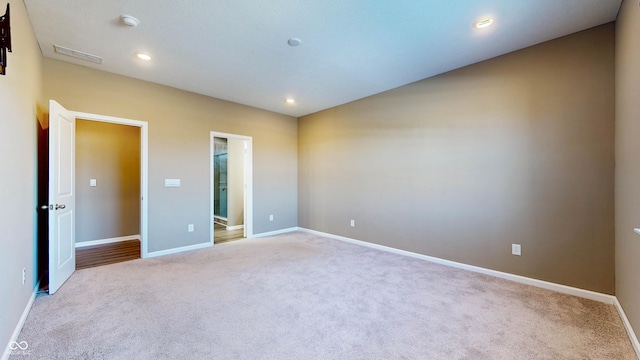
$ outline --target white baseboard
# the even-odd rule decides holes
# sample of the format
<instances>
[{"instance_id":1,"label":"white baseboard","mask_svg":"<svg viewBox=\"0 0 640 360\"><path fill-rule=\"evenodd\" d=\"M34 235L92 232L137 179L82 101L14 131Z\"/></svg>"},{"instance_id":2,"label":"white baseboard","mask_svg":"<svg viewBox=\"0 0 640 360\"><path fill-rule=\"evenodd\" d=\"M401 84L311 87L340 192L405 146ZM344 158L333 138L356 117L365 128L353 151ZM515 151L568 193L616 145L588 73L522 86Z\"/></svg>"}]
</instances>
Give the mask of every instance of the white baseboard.
<instances>
[{"instance_id":1,"label":"white baseboard","mask_svg":"<svg viewBox=\"0 0 640 360\"><path fill-rule=\"evenodd\" d=\"M613 304L615 300L614 296L583 289L568 286L545 281L512 274L452 261L385 246L331 234L303 228L299 228L300 231L309 233L376 249L424 260L448 266L475 272L509 280L546 289L597 301L609 304Z\"/></svg>"},{"instance_id":2,"label":"white baseboard","mask_svg":"<svg viewBox=\"0 0 640 360\"><path fill-rule=\"evenodd\" d=\"M233 226L227 226L226 229L227 230L229 231L234 230L244 229L244 225L237 225Z\"/></svg>"},{"instance_id":3,"label":"white baseboard","mask_svg":"<svg viewBox=\"0 0 640 360\"><path fill-rule=\"evenodd\" d=\"M640 359L640 343L620 303L617 298L614 301L614 305L619 314L619 315L622 320L624 325L633 347L639 359Z\"/></svg>"},{"instance_id":4,"label":"white baseboard","mask_svg":"<svg viewBox=\"0 0 640 360\"><path fill-rule=\"evenodd\" d=\"M484 268L465 264L411 252L381 245L366 242L345 237L299 227L297 230L308 233L367 247L416 258L448 266L480 273L517 282L550 290L593 300L612 305L616 308L623 323L636 354L640 360L640 343L619 301L615 296L540 280Z\"/></svg>"},{"instance_id":5,"label":"white baseboard","mask_svg":"<svg viewBox=\"0 0 640 360\"><path fill-rule=\"evenodd\" d=\"M40 283L38 282L34 288L32 293L26 306L13 332L8 344L6 346L4 352L0 355L0 360L7 360L9 357L12 351L10 347L13 342L17 342L18 338L26 320L34 302Z\"/></svg>"},{"instance_id":6,"label":"white baseboard","mask_svg":"<svg viewBox=\"0 0 640 360\"><path fill-rule=\"evenodd\" d=\"M159 251L149 252L145 258L148 258L161 256L178 253L186 251L195 250L214 246L212 242L205 242L207 243L202 243L191 245L175 248L168 249Z\"/></svg>"},{"instance_id":7,"label":"white baseboard","mask_svg":"<svg viewBox=\"0 0 640 360\"><path fill-rule=\"evenodd\" d=\"M138 240L141 238L139 234L137 235L132 235L112 238L95 240L90 241L76 242L74 247L78 248L105 244L125 241L132 240Z\"/></svg>"},{"instance_id":8,"label":"white baseboard","mask_svg":"<svg viewBox=\"0 0 640 360\"><path fill-rule=\"evenodd\" d=\"M277 235L296 231L301 230L300 228L296 227L290 227L292 228L287 228L273 231L256 234L251 235L249 238L259 238Z\"/></svg>"}]
</instances>

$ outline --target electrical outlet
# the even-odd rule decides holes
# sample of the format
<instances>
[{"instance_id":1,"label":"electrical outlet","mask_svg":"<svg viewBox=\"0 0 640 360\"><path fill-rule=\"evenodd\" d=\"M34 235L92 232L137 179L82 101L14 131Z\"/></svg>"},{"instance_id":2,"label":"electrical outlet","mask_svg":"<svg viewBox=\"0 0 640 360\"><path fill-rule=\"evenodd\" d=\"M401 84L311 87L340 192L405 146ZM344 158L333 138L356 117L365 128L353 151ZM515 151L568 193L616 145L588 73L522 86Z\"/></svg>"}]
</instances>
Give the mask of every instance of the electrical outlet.
<instances>
[{"instance_id":1,"label":"electrical outlet","mask_svg":"<svg viewBox=\"0 0 640 360\"><path fill-rule=\"evenodd\" d=\"M521 256L521 245L519 244L512 244L512 254L517 256Z\"/></svg>"},{"instance_id":2,"label":"electrical outlet","mask_svg":"<svg viewBox=\"0 0 640 360\"><path fill-rule=\"evenodd\" d=\"M274 215L272 214L270 215L269 216L269 221L274 221Z\"/></svg>"},{"instance_id":3,"label":"electrical outlet","mask_svg":"<svg viewBox=\"0 0 640 360\"><path fill-rule=\"evenodd\" d=\"M350 220L350 225L351 227L355 227L355 220L353 219Z\"/></svg>"},{"instance_id":4,"label":"electrical outlet","mask_svg":"<svg viewBox=\"0 0 640 360\"><path fill-rule=\"evenodd\" d=\"M26 281L26 268L23 268L22 271L22 285L25 285Z\"/></svg>"},{"instance_id":5,"label":"electrical outlet","mask_svg":"<svg viewBox=\"0 0 640 360\"><path fill-rule=\"evenodd\" d=\"M194 230L194 224L189 224L188 227L188 232L193 232Z\"/></svg>"}]
</instances>

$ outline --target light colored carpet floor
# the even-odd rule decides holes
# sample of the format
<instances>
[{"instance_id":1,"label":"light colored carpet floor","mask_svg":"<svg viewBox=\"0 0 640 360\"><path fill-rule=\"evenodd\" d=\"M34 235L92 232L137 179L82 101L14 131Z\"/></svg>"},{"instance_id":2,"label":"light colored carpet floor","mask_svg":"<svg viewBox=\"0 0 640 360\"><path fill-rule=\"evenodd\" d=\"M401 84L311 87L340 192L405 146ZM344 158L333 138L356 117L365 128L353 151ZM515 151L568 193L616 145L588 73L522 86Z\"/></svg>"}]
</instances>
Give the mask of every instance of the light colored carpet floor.
<instances>
[{"instance_id":1,"label":"light colored carpet floor","mask_svg":"<svg viewBox=\"0 0 640 360\"><path fill-rule=\"evenodd\" d=\"M273 237L226 243L207 249L149 259L143 259L77 271L55 295L37 298L18 340L28 342L28 353L14 354L12 359L407 359L637 359L622 323L613 306L416 259L302 233L291 233Z\"/></svg>"}]
</instances>

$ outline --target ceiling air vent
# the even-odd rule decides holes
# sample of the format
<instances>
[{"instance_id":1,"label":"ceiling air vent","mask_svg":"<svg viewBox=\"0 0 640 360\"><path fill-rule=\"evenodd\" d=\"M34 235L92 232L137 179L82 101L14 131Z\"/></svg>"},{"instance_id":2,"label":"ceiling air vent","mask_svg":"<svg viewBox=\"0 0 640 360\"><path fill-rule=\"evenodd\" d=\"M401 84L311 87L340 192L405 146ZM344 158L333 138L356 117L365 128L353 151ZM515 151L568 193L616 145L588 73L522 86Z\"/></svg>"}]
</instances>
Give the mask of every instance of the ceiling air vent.
<instances>
[{"instance_id":1,"label":"ceiling air vent","mask_svg":"<svg viewBox=\"0 0 640 360\"><path fill-rule=\"evenodd\" d=\"M59 54L68 56L76 58L82 60L92 62L100 65L103 61L101 57L78 51L56 45L54 45L55 52Z\"/></svg>"}]
</instances>

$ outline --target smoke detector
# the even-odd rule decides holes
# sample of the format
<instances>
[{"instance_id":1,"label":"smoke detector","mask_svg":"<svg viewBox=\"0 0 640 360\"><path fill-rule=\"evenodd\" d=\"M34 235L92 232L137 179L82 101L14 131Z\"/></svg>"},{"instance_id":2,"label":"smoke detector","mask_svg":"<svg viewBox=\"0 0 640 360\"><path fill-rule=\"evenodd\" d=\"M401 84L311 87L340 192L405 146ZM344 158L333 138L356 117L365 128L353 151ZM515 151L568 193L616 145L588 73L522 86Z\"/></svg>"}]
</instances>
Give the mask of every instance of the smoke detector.
<instances>
[{"instance_id":1,"label":"smoke detector","mask_svg":"<svg viewBox=\"0 0 640 360\"><path fill-rule=\"evenodd\" d=\"M128 15L122 15L121 18L122 22L126 25L130 27L137 27L139 24L139 20L136 18L132 16Z\"/></svg>"},{"instance_id":2,"label":"smoke detector","mask_svg":"<svg viewBox=\"0 0 640 360\"><path fill-rule=\"evenodd\" d=\"M296 37L292 38L291 38L288 40L288 44L293 47L299 46L301 44L301 40L298 38L294 38Z\"/></svg>"}]
</instances>

